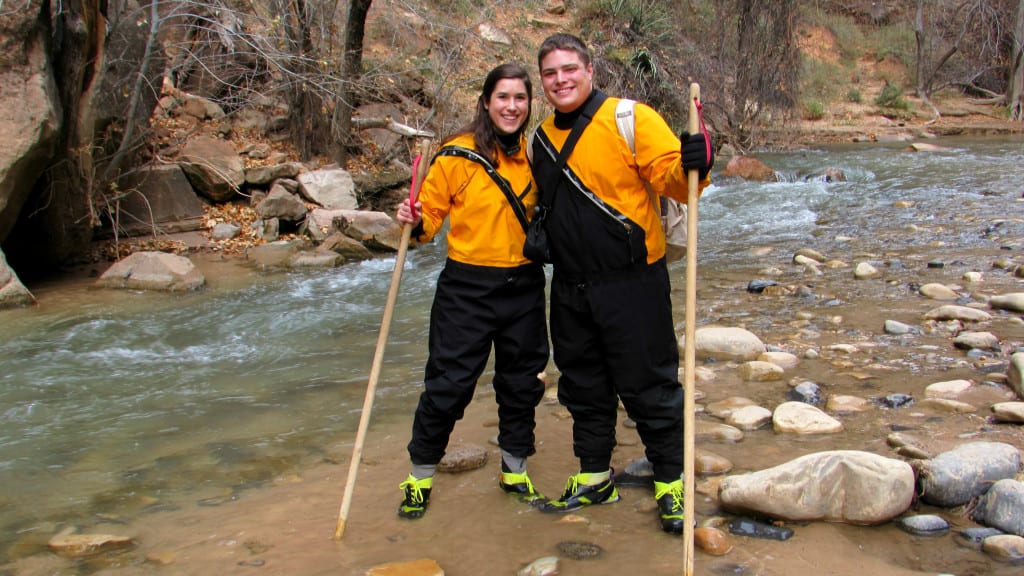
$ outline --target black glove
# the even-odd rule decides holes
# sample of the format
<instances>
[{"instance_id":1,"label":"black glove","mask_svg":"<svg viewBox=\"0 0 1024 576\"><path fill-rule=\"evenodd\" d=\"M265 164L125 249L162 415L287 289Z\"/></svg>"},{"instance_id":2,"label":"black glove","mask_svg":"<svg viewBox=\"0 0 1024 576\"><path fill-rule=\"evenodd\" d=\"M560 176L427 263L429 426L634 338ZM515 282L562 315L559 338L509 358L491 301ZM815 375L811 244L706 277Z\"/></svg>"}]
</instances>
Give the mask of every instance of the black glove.
<instances>
[{"instance_id":1,"label":"black glove","mask_svg":"<svg viewBox=\"0 0 1024 576\"><path fill-rule=\"evenodd\" d=\"M710 135L699 133L691 135L686 131L680 133L682 164L683 170L698 170L699 179L703 181L711 170L714 164L714 153Z\"/></svg>"}]
</instances>

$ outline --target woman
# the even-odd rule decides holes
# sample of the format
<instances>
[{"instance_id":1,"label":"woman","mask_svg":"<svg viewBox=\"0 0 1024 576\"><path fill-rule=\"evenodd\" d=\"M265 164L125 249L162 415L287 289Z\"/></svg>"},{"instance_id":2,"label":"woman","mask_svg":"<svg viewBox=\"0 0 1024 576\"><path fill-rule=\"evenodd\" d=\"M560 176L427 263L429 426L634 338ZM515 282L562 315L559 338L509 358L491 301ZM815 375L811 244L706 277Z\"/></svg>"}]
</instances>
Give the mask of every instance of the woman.
<instances>
[{"instance_id":1,"label":"woman","mask_svg":"<svg viewBox=\"0 0 1024 576\"><path fill-rule=\"evenodd\" d=\"M397 514L405 518L420 518L428 505L435 469L441 460L456 422L463 417L493 347L495 356L493 386L498 404L499 426L498 441L502 456L499 487L531 503L541 500L526 472L526 459L534 453L535 409L544 394L544 383L539 377L549 358L544 287L543 267L522 257L527 213L531 215L538 200L526 154L524 131L531 113L532 87L527 70L515 64L503 64L487 74L472 122L450 137L435 156L413 211L407 199L398 209L397 220L414 225L413 238L421 242L429 241L440 229L446 217L449 221L447 262L438 279L431 313L427 365L408 449L413 469L400 487L405 493Z\"/></svg>"}]
</instances>

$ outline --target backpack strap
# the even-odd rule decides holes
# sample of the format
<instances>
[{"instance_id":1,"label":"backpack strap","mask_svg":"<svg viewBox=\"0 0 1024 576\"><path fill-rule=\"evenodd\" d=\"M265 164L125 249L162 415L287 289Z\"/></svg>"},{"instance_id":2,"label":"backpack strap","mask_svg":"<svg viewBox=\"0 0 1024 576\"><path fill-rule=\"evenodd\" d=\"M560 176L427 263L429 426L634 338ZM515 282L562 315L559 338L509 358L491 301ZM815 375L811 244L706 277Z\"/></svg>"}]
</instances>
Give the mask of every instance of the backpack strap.
<instances>
[{"instance_id":1,"label":"backpack strap","mask_svg":"<svg viewBox=\"0 0 1024 576\"><path fill-rule=\"evenodd\" d=\"M452 145L448 145L441 148L437 153L434 158L442 156L451 156L463 158L480 164L504 194L523 230L527 229L529 221L526 214L526 210L520 198L516 195L507 179L501 176L489 161L483 156L477 152L468 148Z\"/></svg>"},{"instance_id":2,"label":"backpack strap","mask_svg":"<svg viewBox=\"0 0 1024 576\"><path fill-rule=\"evenodd\" d=\"M635 156L635 114L634 116L635 101L628 99L620 99L616 105L615 118L617 127L620 134L626 141L632 154Z\"/></svg>"}]
</instances>

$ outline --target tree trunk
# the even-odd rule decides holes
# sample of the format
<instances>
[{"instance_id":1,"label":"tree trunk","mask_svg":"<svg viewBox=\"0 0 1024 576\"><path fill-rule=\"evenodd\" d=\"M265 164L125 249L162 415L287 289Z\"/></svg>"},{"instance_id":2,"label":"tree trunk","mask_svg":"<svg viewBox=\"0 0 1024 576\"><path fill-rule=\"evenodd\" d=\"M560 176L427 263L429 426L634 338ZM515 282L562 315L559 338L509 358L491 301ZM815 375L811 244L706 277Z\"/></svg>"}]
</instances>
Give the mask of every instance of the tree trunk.
<instances>
[{"instance_id":1,"label":"tree trunk","mask_svg":"<svg viewBox=\"0 0 1024 576\"><path fill-rule=\"evenodd\" d=\"M351 0L348 13L345 36L342 77L344 88L340 93L336 108L335 124L336 128L335 138L338 143L335 161L344 168L348 155L348 147L351 142L352 118L358 98L357 87L362 71L362 54L365 31L365 22L373 0Z\"/></svg>"},{"instance_id":2,"label":"tree trunk","mask_svg":"<svg viewBox=\"0 0 1024 576\"><path fill-rule=\"evenodd\" d=\"M1011 119L1015 121L1024 121L1024 0L1018 0L1014 30L1012 37L1012 52L1010 56L1010 66L1007 90L1007 104Z\"/></svg>"}]
</instances>

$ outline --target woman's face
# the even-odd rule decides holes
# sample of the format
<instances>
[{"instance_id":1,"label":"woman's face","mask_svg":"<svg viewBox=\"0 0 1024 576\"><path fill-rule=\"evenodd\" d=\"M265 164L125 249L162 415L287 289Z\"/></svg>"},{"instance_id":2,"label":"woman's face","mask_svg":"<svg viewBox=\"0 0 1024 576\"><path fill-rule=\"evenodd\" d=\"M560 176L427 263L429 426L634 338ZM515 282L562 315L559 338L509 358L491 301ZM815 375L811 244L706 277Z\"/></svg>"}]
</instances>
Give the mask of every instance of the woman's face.
<instances>
[{"instance_id":1,"label":"woman's face","mask_svg":"<svg viewBox=\"0 0 1024 576\"><path fill-rule=\"evenodd\" d=\"M498 132L502 134L511 134L517 131L525 121L530 104L525 83L522 79L501 79L496 84L485 106L490 118Z\"/></svg>"}]
</instances>

